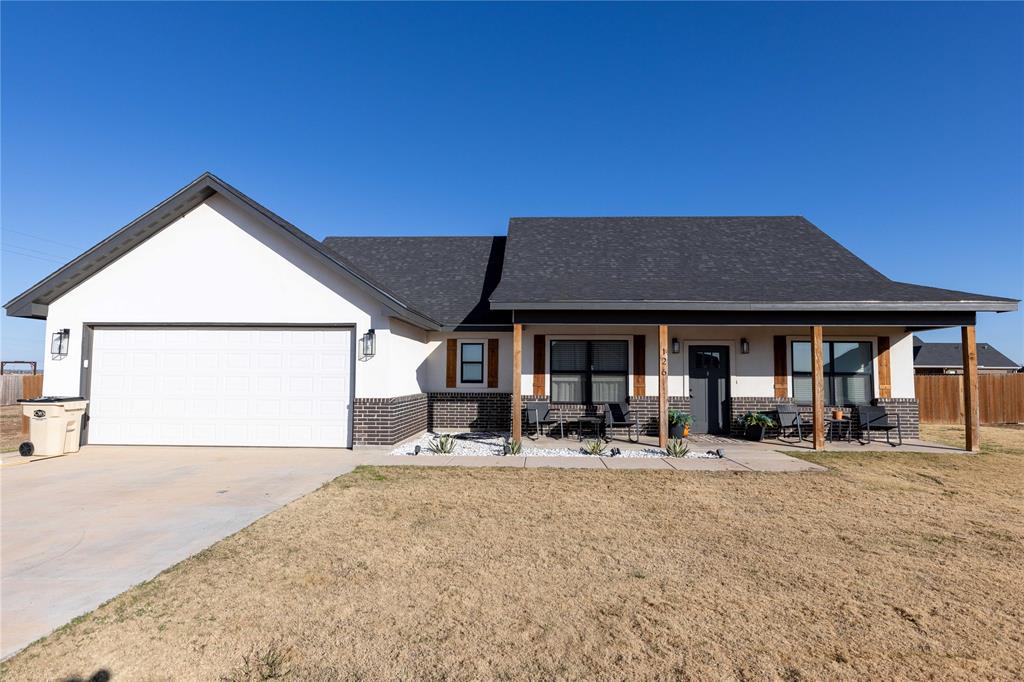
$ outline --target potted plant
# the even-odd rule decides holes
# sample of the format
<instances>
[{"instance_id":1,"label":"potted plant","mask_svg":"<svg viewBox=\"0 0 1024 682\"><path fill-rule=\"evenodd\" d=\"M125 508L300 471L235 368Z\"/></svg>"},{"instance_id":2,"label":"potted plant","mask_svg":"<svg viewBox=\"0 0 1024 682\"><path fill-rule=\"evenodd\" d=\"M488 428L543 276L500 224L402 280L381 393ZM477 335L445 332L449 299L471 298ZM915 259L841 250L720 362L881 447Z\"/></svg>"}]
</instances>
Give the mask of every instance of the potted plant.
<instances>
[{"instance_id":1,"label":"potted plant","mask_svg":"<svg viewBox=\"0 0 1024 682\"><path fill-rule=\"evenodd\" d=\"M668 413L668 420L670 429L670 438L677 439L688 436L693 419L690 414L677 410L671 409Z\"/></svg>"},{"instance_id":2,"label":"potted plant","mask_svg":"<svg viewBox=\"0 0 1024 682\"><path fill-rule=\"evenodd\" d=\"M740 423L745 427L745 436L748 440L759 441L763 440L765 429L775 425L771 417L765 414L756 412L748 412L740 419Z\"/></svg>"},{"instance_id":3,"label":"potted plant","mask_svg":"<svg viewBox=\"0 0 1024 682\"><path fill-rule=\"evenodd\" d=\"M833 419L842 420L844 416L844 410L840 407L838 408L833 408L832 413Z\"/></svg>"}]
</instances>

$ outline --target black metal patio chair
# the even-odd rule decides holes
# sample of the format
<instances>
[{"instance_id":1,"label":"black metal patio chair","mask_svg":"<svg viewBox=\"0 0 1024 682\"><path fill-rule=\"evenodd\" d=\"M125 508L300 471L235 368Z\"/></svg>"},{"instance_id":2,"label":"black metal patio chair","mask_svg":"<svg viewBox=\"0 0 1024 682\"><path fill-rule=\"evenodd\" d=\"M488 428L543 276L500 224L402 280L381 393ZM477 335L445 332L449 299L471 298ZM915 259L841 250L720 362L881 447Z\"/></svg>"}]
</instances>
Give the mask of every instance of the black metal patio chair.
<instances>
[{"instance_id":1,"label":"black metal patio chair","mask_svg":"<svg viewBox=\"0 0 1024 682\"><path fill-rule=\"evenodd\" d=\"M795 431L799 442L803 440L803 421L798 406L791 404L777 404L775 410L779 427L779 440L783 440L787 434L791 437Z\"/></svg>"},{"instance_id":2,"label":"black metal patio chair","mask_svg":"<svg viewBox=\"0 0 1024 682\"><path fill-rule=\"evenodd\" d=\"M549 401L527 401L525 407L527 431L532 427L534 431L533 439L539 438L544 427L558 425L560 437L564 438L564 421L560 409L556 407L552 408Z\"/></svg>"},{"instance_id":3,"label":"black metal patio chair","mask_svg":"<svg viewBox=\"0 0 1024 682\"><path fill-rule=\"evenodd\" d=\"M610 441L610 429L615 428L627 428L627 437L630 442L636 443L640 443L640 436L639 423L632 415L628 405L621 403L607 403L604 414L605 438ZM634 440L633 433L634 429L636 432L636 436Z\"/></svg>"},{"instance_id":4,"label":"black metal patio chair","mask_svg":"<svg viewBox=\"0 0 1024 682\"><path fill-rule=\"evenodd\" d=\"M887 445L897 447L891 441L890 433L894 428L897 432L899 445L903 446L900 415L895 413L895 424L883 407L870 405L859 405L857 409L861 431L861 435L865 437L865 440L857 439L863 444L871 443L871 433L872 429L885 432Z\"/></svg>"}]
</instances>

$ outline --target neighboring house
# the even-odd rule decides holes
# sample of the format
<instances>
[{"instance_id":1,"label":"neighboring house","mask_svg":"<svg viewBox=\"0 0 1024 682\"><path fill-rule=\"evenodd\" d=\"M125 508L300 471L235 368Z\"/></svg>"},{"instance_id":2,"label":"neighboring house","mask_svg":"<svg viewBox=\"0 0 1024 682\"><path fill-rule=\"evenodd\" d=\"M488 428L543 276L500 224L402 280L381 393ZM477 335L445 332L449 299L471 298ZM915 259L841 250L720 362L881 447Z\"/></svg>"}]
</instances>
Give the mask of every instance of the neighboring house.
<instances>
[{"instance_id":1,"label":"neighboring house","mask_svg":"<svg viewBox=\"0 0 1024 682\"><path fill-rule=\"evenodd\" d=\"M5 305L8 315L47 320L48 353L44 390L47 395L82 395L91 400L85 438L89 443L190 445L329 446L393 443L426 429L516 430L520 418L512 406L529 397L547 397L572 414L601 402L626 401L655 433L667 404L693 412L695 431L733 431L738 415L785 401L810 402L812 394L811 334L824 334L823 390L825 404L875 403L902 415L906 437L917 433L912 330L959 326L972 335L977 311L1016 311L1017 300L892 282L802 217L512 218L505 237L335 237L319 242L209 173L205 175Z\"/></svg>"},{"instance_id":2,"label":"neighboring house","mask_svg":"<svg viewBox=\"0 0 1024 682\"><path fill-rule=\"evenodd\" d=\"M914 351L914 368L916 374L963 374L963 347L961 343L933 342L926 342L915 335L913 339ZM988 343L977 343L977 368L979 373L992 374L1010 374L1020 371L1021 367Z\"/></svg>"}]
</instances>

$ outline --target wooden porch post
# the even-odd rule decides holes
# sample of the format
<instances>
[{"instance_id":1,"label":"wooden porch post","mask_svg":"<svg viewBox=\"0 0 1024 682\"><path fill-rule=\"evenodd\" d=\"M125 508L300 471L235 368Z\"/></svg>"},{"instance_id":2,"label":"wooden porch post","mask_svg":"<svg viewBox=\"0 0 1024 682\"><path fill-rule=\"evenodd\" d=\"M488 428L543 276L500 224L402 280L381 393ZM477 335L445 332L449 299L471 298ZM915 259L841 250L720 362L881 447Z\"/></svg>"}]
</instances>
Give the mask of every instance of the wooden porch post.
<instances>
[{"instance_id":1,"label":"wooden porch post","mask_svg":"<svg viewBox=\"0 0 1024 682\"><path fill-rule=\"evenodd\" d=\"M659 439L659 447L666 448L668 437L668 325L659 325L659 391L658 395L659 415L658 419Z\"/></svg>"},{"instance_id":2,"label":"wooden porch post","mask_svg":"<svg viewBox=\"0 0 1024 682\"><path fill-rule=\"evenodd\" d=\"M821 326L811 326L812 376L813 444L814 450L824 450L824 389L823 366L823 331Z\"/></svg>"},{"instance_id":3,"label":"wooden porch post","mask_svg":"<svg viewBox=\"0 0 1024 682\"><path fill-rule=\"evenodd\" d=\"M511 440L519 442L522 438L521 375L522 363L522 324L515 323L513 333L513 365L512 388L512 423Z\"/></svg>"},{"instance_id":4,"label":"wooden porch post","mask_svg":"<svg viewBox=\"0 0 1024 682\"><path fill-rule=\"evenodd\" d=\"M964 373L963 378L963 394L965 425L965 450L977 453L980 449L980 413L975 328L974 324L961 327L962 335L962 349Z\"/></svg>"}]
</instances>

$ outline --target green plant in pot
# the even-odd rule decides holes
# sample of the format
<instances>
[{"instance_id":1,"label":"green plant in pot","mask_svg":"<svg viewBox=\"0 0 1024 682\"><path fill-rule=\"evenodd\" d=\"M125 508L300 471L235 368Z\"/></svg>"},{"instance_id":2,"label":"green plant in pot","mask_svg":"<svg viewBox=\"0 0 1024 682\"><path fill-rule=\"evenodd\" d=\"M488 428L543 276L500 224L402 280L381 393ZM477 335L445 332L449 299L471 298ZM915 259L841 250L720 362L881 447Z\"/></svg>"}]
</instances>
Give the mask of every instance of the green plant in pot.
<instances>
[{"instance_id":1,"label":"green plant in pot","mask_svg":"<svg viewBox=\"0 0 1024 682\"><path fill-rule=\"evenodd\" d=\"M689 435L689 431L693 421L692 415L675 409L670 409L668 413L668 417L670 437L676 439L682 438Z\"/></svg>"},{"instance_id":2,"label":"green plant in pot","mask_svg":"<svg viewBox=\"0 0 1024 682\"><path fill-rule=\"evenodd\" d=\"M772 427L775 423L773 419L765 414L753 411L745 413L739 422L744 426L745 436L748 440L759 441L763 440L766 429Z\"/></svg>"}]
</instances>

